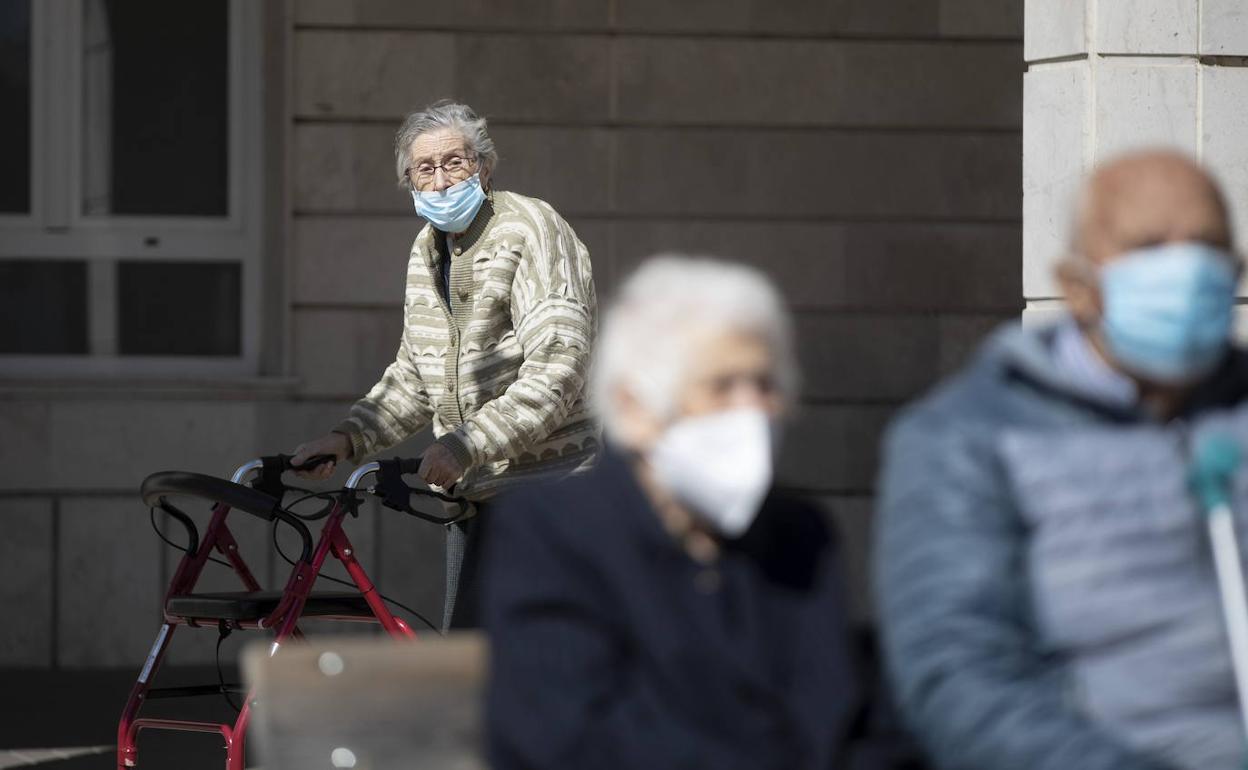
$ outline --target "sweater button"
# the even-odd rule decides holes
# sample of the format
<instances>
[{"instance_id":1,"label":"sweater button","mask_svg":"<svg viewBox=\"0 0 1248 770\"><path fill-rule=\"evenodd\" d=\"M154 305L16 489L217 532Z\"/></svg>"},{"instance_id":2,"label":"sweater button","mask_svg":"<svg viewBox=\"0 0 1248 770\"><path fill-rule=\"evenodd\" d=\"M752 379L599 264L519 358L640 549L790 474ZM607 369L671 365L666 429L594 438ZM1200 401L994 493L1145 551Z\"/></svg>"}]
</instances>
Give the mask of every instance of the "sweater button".
<instances>
[{"instance_id":1,"label":"sweater button","mask_svg":"<svg viewBox=\"0 0 1248 770\"><path fill-rule=\"evenodd\" d=\"M460 247L455 247L453 251L454 256L458 256L462 254L462 248Z\"/></svg>"}]
</instances>

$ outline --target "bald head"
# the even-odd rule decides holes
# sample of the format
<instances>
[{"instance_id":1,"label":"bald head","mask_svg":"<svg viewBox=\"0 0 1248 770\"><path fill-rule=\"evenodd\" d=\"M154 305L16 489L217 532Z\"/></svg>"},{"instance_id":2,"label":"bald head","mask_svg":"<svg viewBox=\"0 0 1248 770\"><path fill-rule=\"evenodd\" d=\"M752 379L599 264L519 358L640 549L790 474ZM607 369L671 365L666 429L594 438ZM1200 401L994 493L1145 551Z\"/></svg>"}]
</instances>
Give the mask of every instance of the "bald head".
<instances>
[{"instance_id":1,"label":"bald head","mask_svg":"<svg viewBox=\"0 0 1248 770\"><path fill-rule=\"evenodd\" d=\"M1129 154L1110 162L1096 170L1087 183L1077 212L1072 244L1073 252L1099 265L1133 249L1175 241L1201 241L1230 250L1232 237L1225 201L1217 185L1208 173L1194 161L1176 152L1159 150Z\"/></svg>"},{"instance_id":2,"label":"bald head","mask_svg":"<svg viewBox=\"0 0 1248 770\"><path fill-rule=\"evenodd\" d=\"M1190 361L1225 350L1226 337L1208 338L1218 349L1196 350L1189 323L1229 327L1235 286L1217 283L1226 271L1208 270L1189 260L1177 263L1163 259L1141 273L1142 261L1108 267L1110 263L1130 255L1209 255L1210 251L1192 251L1192 243L1206 244L1232 262L1232 283L1241 268L1232 250L1232 234L1225 199L1210 175L1191 159L1172 151L1147 151L1123 156L1098 168L1086 183L1076 214L1070 255L1057 265L1057 274L1070 314L1105 361L1138 383L1142 400L1151 403L1159 414L1173 414L1189 389L1205 372L1199 367L1187 367ZM1135 276L1126 294L1120 281L1109 309L1103 284L1105 274ZM1156 310L1179 306L1189 309L1197 316L1169 313L1158 316ZM1117 342L1109 342L1104 321L1108 314L1118 319L1111 326ZM1166 244L1177 244L1178 251L1155 249ZM1144 276L1150 269L1157 270L1151 283ZM1193 292L1206 292L1200 302L1193 300Z\"/></svg>"}]
</instances>

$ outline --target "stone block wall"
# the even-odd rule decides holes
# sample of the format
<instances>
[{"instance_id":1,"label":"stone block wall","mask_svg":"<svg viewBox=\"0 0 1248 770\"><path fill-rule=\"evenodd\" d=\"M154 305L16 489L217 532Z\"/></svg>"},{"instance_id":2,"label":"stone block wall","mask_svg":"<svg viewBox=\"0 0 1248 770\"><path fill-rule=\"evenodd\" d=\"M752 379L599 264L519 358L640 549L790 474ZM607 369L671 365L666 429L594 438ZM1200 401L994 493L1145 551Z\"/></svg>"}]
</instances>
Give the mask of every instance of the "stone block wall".
<instances>
[{"instance_id":1,"label":"stone block wall","mask_svg":"<svg viewBox=\"0 0 1248 770\"><path fill-rule=\"evenodd\" d=\"M1125 151L1152 146L1174 147L1197 157L1213 169L1228 193L1241 246L1248 227L1248 157L1242 124L1248 105L1248 6L1236 0L1027 0L1025 10L1027 72L1024 79L1024 292L1030 310L1039 315L1056 305L1059 294L1052 272L1053 263L1064 253L1073 199L1081 177L1096 164Z\"/></svg>"},{"instance_id":2,"label":"stone block wall","mask_svg":"<svg viewBox=\"0 0 1248 770\"><path fill-rule=\"evenodd\" d=\"M446 9L388 0L296 3L294 25L294 329L308 333L309 347L295 346L295 371L306 389L327 397L349 394L347 373L329 376L323 360L364 344L340 337L325 349L327 323L381 332L399 306L403 258L417 225L407 197L394 189L390 137L404 113L438 97L463 99L488 117L502 159L495 180L500 187L544 198L569 219L591 251L602 296L647 254L670 250L723 255L759 266L779 281L796 310L805 376L804 404L790 433L784 471L785 483L824 499L849 529L856 550L865 543L879 432L896 407L956 365L985 330L1019 311L1021 3L960 0L659 2L652 0L510 3L481 0ZM371 272L357 282L340 280L334 267Z\"/></svg>"},{"instance_id":3,"label":"stone block wall","mask_svg":"<svg viewBox=\"0 0 1248 770\"><path fill-rule=\"evenodd\" d=\"M170 467L222 475L256 453L285 450L329 427L392 359L398 339L406 254L419 223L394 179L391 138L404 112L445 96L467 101L488 117L500 152L498 186L546 199L568 218L590 249L602 296L646 255L669 249L721 255L758 265L782 285L796 313L806 380L802 406L789 433L783 481L825 502L844 530L858 614L868 615L864 576L879 433L897 408L961 362L980 335L1020 310L1021 4L997 0L689 0L476 0L447 4L386 0L292 0L281 46L289 50L285 155L289 171L284 283L289 300L283 371L252 381L224 383L109 383L0 388L0 523L21 534L0 544L0 605L20 611L23 622L0 631L0 667L138 666L155 630L160 592L178 555L155 540L135 491L145 474ZM385 591L434 614L442 591L440 530L373 510L352 529ZM172 661L210 662L213 634L202 634ZM265 527L242 520L244 548L267 554ZM279 575L273 556L261 556L263 574ZM418 452L419 439L398 452Z\"/></svg>"}]
</instances>

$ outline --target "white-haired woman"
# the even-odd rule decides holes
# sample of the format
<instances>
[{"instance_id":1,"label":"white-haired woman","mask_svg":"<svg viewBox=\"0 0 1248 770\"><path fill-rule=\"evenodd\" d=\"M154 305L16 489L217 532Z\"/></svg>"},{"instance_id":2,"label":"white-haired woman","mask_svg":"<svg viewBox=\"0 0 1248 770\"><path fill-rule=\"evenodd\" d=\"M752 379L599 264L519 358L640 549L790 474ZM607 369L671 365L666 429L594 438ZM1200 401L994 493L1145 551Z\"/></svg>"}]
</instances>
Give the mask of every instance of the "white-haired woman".
<instances>
[{"instance_id":1,"label":"white-haired woman","mask_svg":"<svg viewBox=\"0 0 1248 770\"><path fill-rule=\"evenodd\" d=\"M819 511L771 489L779 421L792 397L796 379L788 318L775 288L753 269L707 260L668 257L651 260L630 278L603 324L592 383L608 441L595 469L572 480L522 491L504 501L486 544L484 619L492 642L488 721L492 767L497 770L559 768L748 768L752 770L837 767L854 695L835 546Z\"/></svg>"},{"instance_id":2,"label":"white-haired woman","mask_svg":"<svg viewBox=\"0 0 1248 770\"><path fill-rule=\"evenodd\" d=\"M330 433L296 448L296 464L321 453L358 463L432 425L435 440L425 453L418 473L424 481L476 502L477 516L448 530L446 626L475 626L476 604L474 582L481 531L490 516L483 503L502 489L539 476L566 473L587 466L598 447L597 428L584 405L583 391L595 322L595 293L588 251L565 220L542 200L493 189L492 178L499 159L485 121L464 104L442 100L406 117L395 138L395 155L398 183L411 194L416 212L427 221L416 237L409 254L402 329L396 358L373 388ZM326 479L334 470L331 462L306 475Z\"/></svg>"}]
</instances>

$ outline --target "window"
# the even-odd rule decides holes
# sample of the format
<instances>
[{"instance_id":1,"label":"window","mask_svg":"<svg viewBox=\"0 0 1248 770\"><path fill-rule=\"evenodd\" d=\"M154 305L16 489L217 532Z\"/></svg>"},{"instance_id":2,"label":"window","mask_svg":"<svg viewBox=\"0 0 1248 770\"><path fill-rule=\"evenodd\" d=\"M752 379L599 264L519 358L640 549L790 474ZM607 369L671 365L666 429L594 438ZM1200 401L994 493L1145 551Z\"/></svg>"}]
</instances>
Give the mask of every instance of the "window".
<instances>
[{"instance_id":1,"label":"window","mask_svg":"<svg viewBox=\"0 0 1248 770\"><path fill-rule=\"evenodd\" d=\"M30 208L30 142L31 90L30 65L31 53L30 28L31 0L4 0L0 6L0 102L6 105L7 119L0 122L0 213L27 213Z\"/></svg>"},{"instance_id":2,"label":"window","mask_svg":"<svg viewBox=\"0 0 1248 770\"><path fill-rule=\"evenodd\" d=\"M0 373L6 376L97 375L233 376L257 373L261 228L260 224L260 3L231 0L0 0L0 96L8 113L0 125L0 296L7 328L0 329Z\"/></svg>"}]
</instances>

